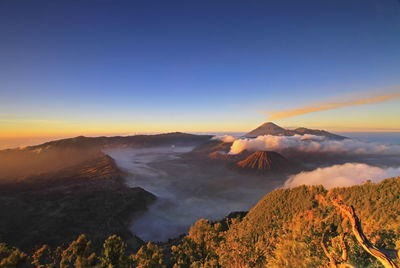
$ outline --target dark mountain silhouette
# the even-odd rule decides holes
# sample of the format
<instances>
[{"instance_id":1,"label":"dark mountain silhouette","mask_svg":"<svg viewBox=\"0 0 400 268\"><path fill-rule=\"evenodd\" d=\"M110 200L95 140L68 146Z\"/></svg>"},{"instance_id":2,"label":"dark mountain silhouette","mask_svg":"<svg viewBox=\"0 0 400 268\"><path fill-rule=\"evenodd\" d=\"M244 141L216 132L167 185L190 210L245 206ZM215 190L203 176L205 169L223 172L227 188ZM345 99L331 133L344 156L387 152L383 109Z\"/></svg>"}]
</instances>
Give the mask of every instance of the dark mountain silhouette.
<instances>
[{"instance_id":1,"label":"dark mountain silhouette","mask_svg":"<svg viewBox=\"0 0 400 268\"><path fill-rule=\"evenodd\" d=\"M335 134L322 130L310 129L302 127L301 128L297 128L294 130L295 134L303 135L305 134L309 134L319 136L323 136L328 138L331 139L339 140L346 139L346 137Z\"/></svg>"},{"instance_id":2,"label":"dark mountain silhouette","mask_svg":"<svg viewBox=\"0 0 400 268\"><path fill-rule=\"evenodd\" d=\"M81 148L108 147L118 146L140 148L146 147L165 146L176 145L174 146L197 145L207 141L213 137L212 135L197 135L178 132L169 133L152 135L117 136L109 137L101 136L103 137L89 137L81 136L47 142L40 145L27 147L26 150L32 150L54 148Z\"/></svg>"},{"instance_id":3,"label":"dark mountain silhouette","mask_svg":"<svg viewBox=\"0 0 400 268\"><path fill-rule=\"evenodd\" d=\"M284 172L288 171L293 170L294 164L279 153L271 151L257 151L252 154L245 159L238 162L236 164L237 167L244 170L253 171L261 173L272 172Z\"/></svg>"},{"instance_id":4,"label":"dark mountain silhouette","mask_svg":"<svg viewBox=\"0 0 400 268\"><path fill-rule=\"evenodd\" d=\"M250 138L254 138L258 136L266 135L283 136L292 136L296 134L302 135L307 134L309 134L319 136L323 136L330 139L341 140L346 138L346 137L338 135L322 130L318 130L305 128L303 127L292 130L282 128L275 124L271 122L267 122L246 134L243 136Z\"/></svg>"}]
</instances>

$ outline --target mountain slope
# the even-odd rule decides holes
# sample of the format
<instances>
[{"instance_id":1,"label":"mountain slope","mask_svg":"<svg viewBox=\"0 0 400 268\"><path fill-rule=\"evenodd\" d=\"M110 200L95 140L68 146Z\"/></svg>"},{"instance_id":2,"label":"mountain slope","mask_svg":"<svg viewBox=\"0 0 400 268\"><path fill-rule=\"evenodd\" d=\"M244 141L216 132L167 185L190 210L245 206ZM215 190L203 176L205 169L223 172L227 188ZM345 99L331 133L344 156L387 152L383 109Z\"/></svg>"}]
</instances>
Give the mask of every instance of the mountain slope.
<instances>
[{"instance_id":1,"label":"mountain slope","mask_svg":"<svg viewBox=\"0 0 400 268\"><path fill-rule=\"evenodd\" d=\"M234 248L235 244L229 244L224 250L229 253L224 256L225 260L246 258L257 252L257 242L251 239L256 236L259 241L266 241L261 246L265 253L262 267L318 267L327 263L327 259L320 245L323 235L328 236L327 241L331 240L332 246L339 246L340 234L345 234L345 241L349 248L349 262L358 267L379 267L377 260L367 253L353 240L351 228L331 203L330 198L340 196L346 204L354 207L357 214L361 221L365 233L372 242L380 248L393 249L398 241L400 230L399 218L400 212L400 177L385 180L380 183L367 183L350 187L337 188L327 191L321 186L302 186L291 189L278 189L268 194L251 209L242 222L231 226L225 238L228 241L238 240L243 242L243 248L244 252Z\"/></svg>"},{"instance_id":2,"label":"mountain slope","mask_svg":"<svg viewBox=\"0 0 400 268\"><path fill-rule=\"evenodd\" d=\"M227 161L230 162L236 162L242 160L247 157L251 154L249 151L245 150L237 154L230 154L222 152L216 151L209 154L208 156L210 159Z\"/></svg>"},{"instance_id":3,"label":"mountain slope","mask_svg":"<svg viewBox=\"0 0 400 268\"><path fill-rule=\"evenodd\" d=\"M197 146L193 149L192 153L209 154L215 152L221 151L222 152L229 152L232 143L227 143L217 139L212 139L208 141Z\"/></svg>"},{"instance_id":4,"label":"mountain slope","mask_svg":"<svg viewBox=\"0 0 400 268\"><path fill-rule=\"evenodd\" d=\"M293 169L293 163L278 153L271 151L257 151L252 154L245 159L236 163L237 167L244 170L254 171L262 173L268 172L281 171L288 171Z\"/></svg>"},{"instance_id":5,"label":"mountain slope","mask_svg":"<svg viewBox=\"0 0 400 268\"><path fill-rule=\"evenodd\" d=\"M282 128L275 124L271 122L266 122L255 129L244 135L246 137L255 137L263 135L269 135L284 136L288 136L295 135L293 131Z\"/></svg>"},{"instance_id":6,"label":"mountain slope","mask_svg":"<svg viewBox=\"0 0 400 268\"><path fill-rule=\"evenodd\" d=\"M317 136L323 136L329 138L329 139L338 140L346 139L346 137L335 134L322 130L310 129L302 127L303 128L298 128L294 130L295 134L303 135L305 134L309 134Z\"/></svg>"},{"instance_id":7,"label":"mountain slope","mask_svg":"<svg viewBox=\"0 0 400 268\"><path fill-rule=\"evenodd\" d=\"M217 223L213 224L203 219L196 222L191 228L188 235L182 239L183 243L172 248L173 259L182 262L188 266L195 261L207 267L305 267L328 267L330 259L328 255L340 263L346 262L353 267L382 267L377 259L367 253L355 238L352 227L348 220L335 206L331 198L340 198L347 206L353 206L361 222L364 233L371 243L396 260L398 266L400 261L397 257L400 240L400 199L400 177L387 179L378 184L370 183L342 188L335 188L328 191L321 186L301 186L290 189L277 189L263 197L242 219L243 214L224 225Z\"/></svg>"}]
</instances>

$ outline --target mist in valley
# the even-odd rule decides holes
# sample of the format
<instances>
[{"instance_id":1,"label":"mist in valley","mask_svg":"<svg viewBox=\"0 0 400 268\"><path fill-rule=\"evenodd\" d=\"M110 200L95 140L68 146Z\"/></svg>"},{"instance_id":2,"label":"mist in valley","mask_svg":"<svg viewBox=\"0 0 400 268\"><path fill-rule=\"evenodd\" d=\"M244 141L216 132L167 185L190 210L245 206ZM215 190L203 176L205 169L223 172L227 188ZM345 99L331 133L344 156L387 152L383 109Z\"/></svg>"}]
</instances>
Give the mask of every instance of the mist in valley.
<instances>
[{"instance_id":1,"label":"mist in valley","mask_svg":"<svg viewBox=\"0 0 400 268\"><path fill-rule=\"evenodd\" d=\"M267 193L283 185L286 179L286 175L273 175L266 177L237 173L222 163L193 157L188 154L194 147L161 147L149 149L110 149L103 151L115 160L120 169L126 172L124 177L126 185L130 187L140 187L156 195L158 199L145 213L134 219L131 228L132 232L147 241L165 241L188 231L189 227L198 219L203 218L213 221L220 220L233 211L246 211L250 209Z\"/></svg>"}]
</instances>

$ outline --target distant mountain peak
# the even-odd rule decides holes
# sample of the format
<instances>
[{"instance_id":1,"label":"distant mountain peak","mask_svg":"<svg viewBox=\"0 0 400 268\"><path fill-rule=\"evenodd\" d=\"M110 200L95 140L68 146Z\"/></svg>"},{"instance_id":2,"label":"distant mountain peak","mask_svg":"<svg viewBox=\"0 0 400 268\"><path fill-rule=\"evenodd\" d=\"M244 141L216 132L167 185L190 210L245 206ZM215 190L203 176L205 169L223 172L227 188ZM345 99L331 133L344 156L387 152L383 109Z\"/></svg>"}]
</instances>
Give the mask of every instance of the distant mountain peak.
<instances>
[{"instance_id":1,"label":"distant mountain peak","mask_svg":"<svg viewBox=\"0 0 400 268\"><path fill-rule=\"evenodd\" d=\"M252 138L265 135L282 136L292 136L296 134L300 135L309 134L319 136L323 136L330 139L341 140L347 138L342 136L338 135L322 130L310 129L302 127L297 128L293 130L286 129L279 126L271 122L266 122L255 129L244 135L245 137Z\"/></svg>"},{"instance_id":2,"label":"distant mountain peak","mask_svg":"<svg viewBox=\"0 0 400 268\"><path fill-rule=\"evenodd\" d=\"M259 128L274 130L283 130L285 129L281 127L272 122L267 122L258 127Z\"/></svg>"},{"instance_id":3,"label":"distant mountain peak","mask_svg":"<svg viewBox=\"0 0 400 268\"><path fill-rule=\"evenodd\" d=\"M250 132L245 135L245 137L255 137L263 135L294 135L289 131L291 130L287 130L277 125L272 122L266 122Z\"/></svg>"}]
</instances>

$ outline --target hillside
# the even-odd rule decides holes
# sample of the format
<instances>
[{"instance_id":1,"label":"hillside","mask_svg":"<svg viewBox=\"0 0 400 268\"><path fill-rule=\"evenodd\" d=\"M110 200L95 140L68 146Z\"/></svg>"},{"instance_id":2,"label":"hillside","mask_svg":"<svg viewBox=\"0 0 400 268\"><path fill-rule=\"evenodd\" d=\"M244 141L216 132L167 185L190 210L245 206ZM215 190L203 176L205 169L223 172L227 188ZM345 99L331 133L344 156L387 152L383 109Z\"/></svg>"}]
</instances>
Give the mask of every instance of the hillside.
<instances>
[{"instance_id":1,"label":"hillside","mask_svg":"<svg viewBox=\"0 0 400 268\"><path fill-rule=\"evenodd\" d=\"M232 144L233 143L227 143L217 139L212 139L208 141L201 144L197 146L193 149L192 153L197 154L209 154L215 152L221 151L223 152L227 152L229 151Z\"/></svg>"},{"instance_id":2,"label":"hillside","mask_svg":"<svg viewBox=\"0 0 400 268\"><path fill-rule=\"evenodd\" d=\"M240 161L235 164L240 169L248 171L252 171L261 173L274 172L283 172L293 170L295 164L284 157L280 154L276 152L270 151L258 151L253 153L245 159Z\"/></svg>"},{"instance_id":3,"label":"hillside","mask_svg":"<svg viewBox=\"0 0 400 268\"><path fill-rule=\"evenodd\" d=\"M335 188L329 191L325 190L322 186L302 186L292 189L278 189L268 194L254 206L243 219L233 220L227 228L217 224L212 225L206 220L200 220L193 225L189 233L178 246L173 246L172 262L191 263L195 262L199 265L221 267L320 267L328 265L330 261L321 246L322 238L327 247L328 253L340 261L343 249L341 235L348 251L348 262L355 267L381 267L379 262L365 251L356 241L349 224L337 210L331 202L331 198L340 196L346 204L354 206L355 210L361 221L364 232L371 242L390 256L396 258L394 249L399 249L400 237L400 177L386 180L378 184L371 183L345 188Z\"/></svg>"},{"instance_id":4,"label":"hillside","mask_svg":"<svg viewBox=\"0 0 400 268\"><path fill-rule=\"evenodd\" d=\"M258 136L268 135L279 136L292 136L297 134L300 135L308 134L313 135L327 137L325 138L336 140L341 140L347 138L342 136L335 134L322 130L310 129L302 127L301 128L297 128L293 130L285 129L271 122L266 122L255 129L244 135L244 137L251 138L255 138Z\"/></svg>"},{"instance_id":5,"label":"hillside","mask_svg":"<svg viewBox=\"0 0 400 268\"><path fill-rule=\"evenodd\" d=\"M220 151L213 152L208 155L209 158L215 160L220 160L230 162L236 162L244 159L250 155L251 154L249 151L245 150L235 155L234 154L230 154L223 152L218 152Z\"/></svg>"},{"instance_id":6,"label":"hillside","mask_svg":"<svg viewBox=\"0 0 400 268\"><path fill-rule=\"evenodd\" d=\"M324 267L346 263L354 267L382 267L378 260L364 250L356 239L348 219L337 208L333 200L341 199L344 204L354 206L356 214L361 221L361 227L370 245L390 259L394 266L399 265L399 259L396 252L400 247L400 177L387 179L377 184L368 182L364 184L345 188L335 188L329 191L320 186L302 186L291 189L278 189L268 194L262 199L246 214L245 212L235 213L226 218L227 223L216 222L212 223L204 219L197 221L186 236L170 240L169 242L155 244L149 243L145 245L129 259L123 243L118 237L110 236L104 244L108 251L113 253L118 267L130 267L132 259L138 267ZM73 264L77 260L91 262L86 267L95 267L106 258L104 254L97 258L89 247L84 251L68 251L91 243L85 236L80 236L76 241L61 248L62 254L50 250L46 253L49 258L40 260L42 265L51 262L56 264L63 260ZM25 263L35 259L37 255L28 256L14 248L10 248L0 243L1 250L0 261L4 263ZM36 254L45 254L39 250ZM64 256L72 256L66 260Z\"/></svg>"}]
</instances>

